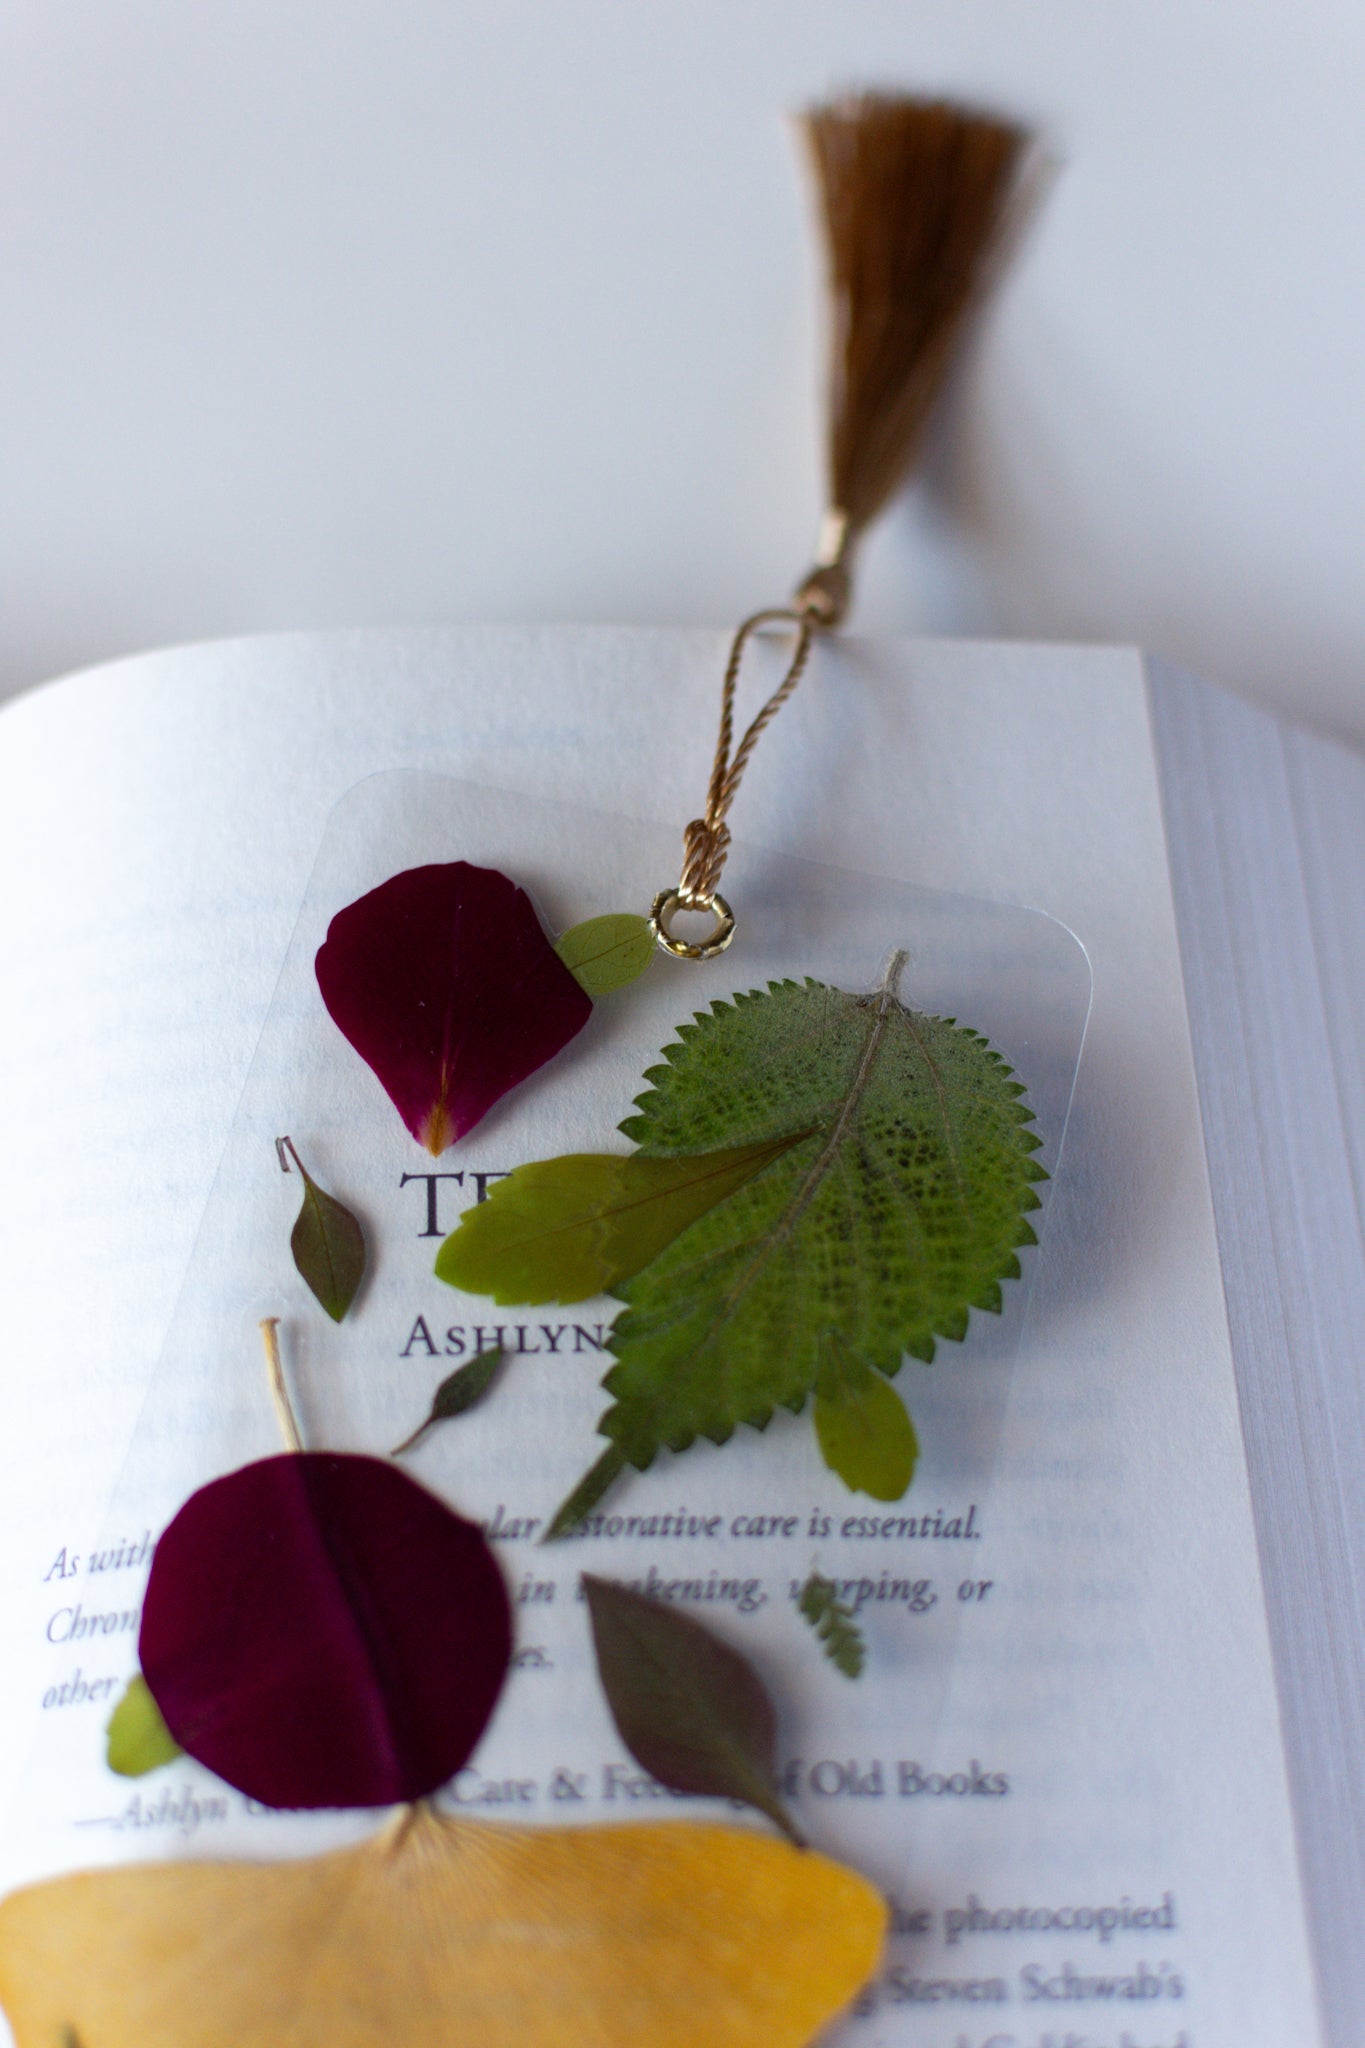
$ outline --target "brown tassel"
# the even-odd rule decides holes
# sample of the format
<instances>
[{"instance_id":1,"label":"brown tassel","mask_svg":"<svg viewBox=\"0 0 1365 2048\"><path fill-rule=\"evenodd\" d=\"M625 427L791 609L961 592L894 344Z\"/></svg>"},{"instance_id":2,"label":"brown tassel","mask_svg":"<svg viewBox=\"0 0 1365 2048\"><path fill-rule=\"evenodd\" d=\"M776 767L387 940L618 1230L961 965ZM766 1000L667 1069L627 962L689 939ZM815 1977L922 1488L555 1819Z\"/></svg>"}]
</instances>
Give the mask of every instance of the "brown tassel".
<instances>
[{"instance_id":1,"label":"brown tassel","mask_svg":"<svg viewBox=\"0 0 1365 2048\"><path fill-rule=\"evenodd\" d=\"M866 94L808 112L801 122L817 170L827 236L833 327L829 500L815 565L786 606L764 609L744 620L734 638L724 680L719 733L704 814L687 826L680 882L655 897L650 924L660 948L680 958L709 960L731 943L736 921L718 888L731 839L726 818L758 738L797 685L817 634L842 622L851 596L851 558L858 538L903 481L919 449L924 427L1012 217L1028 138L1021 128L947 104ZM736 692L745 651L752 638L776 626L793 632L783 678L735 745ZM699 942L675 936L671 921L679 910L710 912L714 928Z\"/></svg>"},{"instance_id":2,"label":"brown tassel","mask_svg":"<svg viewBox=\"0 0 1365 2048\"><path fill-rule=\"evenodd\" d=\"M1008 222L1028 135L1008 122L943 103L866 94L810 110L800 121L816 169L826 231L832 322L829 476L830 496L815 567L797 590L797 607L819 627L838 624L849 604L851 555L858 538L901 484L918 452L928 418Z\"/></svg>"}]
</instances>

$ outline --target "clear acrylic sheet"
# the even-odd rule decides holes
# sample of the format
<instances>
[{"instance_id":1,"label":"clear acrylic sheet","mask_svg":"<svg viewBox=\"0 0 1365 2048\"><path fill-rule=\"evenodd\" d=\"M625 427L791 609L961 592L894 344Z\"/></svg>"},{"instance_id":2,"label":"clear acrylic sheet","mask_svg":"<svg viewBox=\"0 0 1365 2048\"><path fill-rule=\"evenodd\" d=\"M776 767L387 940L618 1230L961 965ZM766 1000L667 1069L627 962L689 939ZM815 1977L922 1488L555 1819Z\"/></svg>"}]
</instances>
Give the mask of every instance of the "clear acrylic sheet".
<instances>
[{"instance_id":1,"label":"clear acrylic sheet","mask_svg":"<svg viewBox=\"0 0 1365 2048\"><path fill-rule=\"evenodd\" d=\"M943 1342L932 1367L907 1359L897 1380L921 1438L921 1463L905 1500L890 1507L852 1494L821 1462L808 1413L779 1411L763 1433L742 1429L722 1448L705 1442L624 1478L601 1505L601 1533L543 1546L533 1539L597 1453L610 1299L559 1310L510 1310L458 1295L433 1277L433 1254L485 1176L555 1153L625 1148L615 1129L677 1025L715 999L791 976L867 990L894 947L908 951L903 999L984 1031L1026 1083L1047 1169L1057 1171L1090 999L1089 964L1076 937L1044 913L734 846L723 885L739 916L734 946L705 965L658 958L638 983L600 999L582 1035L438 1161L411 1140L375 1079L325 1015L311 965L334 912L402 868L453 858L504 869L527 888L552 932L599 912L642 907L677 874L677 832L435 776L402 772L373 777L347 793L330 819L164 1346L102 1533L101 1550L139 1552L197 1485L282 1445L266 1382L258 1319L278 1314L287 1373L308 1447L386 1452L415 1427L458 1357L500 1341L513 1355L484 1404L434 1431L404 1465L461 1512L491 1526L518 1605L519 1665L457 1795L489 1816L549 1822L675 1813L628 1761L599 1693L577 1581L581 1570L664 1588L753 1657L777 1698L791 1803L812 1840L904 1894L914 1815L888 1779L904 1761L933 1758L957 1642L977 1611L991 1479L1038 1253L1028 1252L1000 1317L974 1313L964 1343ZM100 1713L43 1713L13 1823L33 1844L35 1869L166 1855L301 1853L365 1834L374 1815L269 1815L186 1761L133 1784L106 1771ZM294 1273L288 1242L302 1184L279 1170L274 1140L289 1132L313 1175L364 1219L372 1262L346 1322L333 1326ZM869 1667L853 1685L825 1663L791 1596L812 1568L858 1585ZM71 1666L124 1681L135 1667L136 1635L125 1630L71 1641ZM80 1581L85 1613L136 1607L145 1567ZM627 1533L628 1518L680 1514L716 1523L714 1536L644 1538ZM839 1532L845 1523L912 1519L920 1534L886 1540ZM1034 1223L1045 1243L1050 1180Z\"/></svg>"}]
</instances>

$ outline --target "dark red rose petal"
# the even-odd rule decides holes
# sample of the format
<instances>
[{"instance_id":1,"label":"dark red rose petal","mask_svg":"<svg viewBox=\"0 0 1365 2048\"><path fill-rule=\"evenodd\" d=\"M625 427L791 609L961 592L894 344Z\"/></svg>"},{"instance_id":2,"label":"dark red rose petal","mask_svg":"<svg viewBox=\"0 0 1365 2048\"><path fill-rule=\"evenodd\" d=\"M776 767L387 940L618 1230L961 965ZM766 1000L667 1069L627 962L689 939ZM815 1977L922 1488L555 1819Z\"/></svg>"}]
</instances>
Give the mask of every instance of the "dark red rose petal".
<instances>
[{"instance_id":1,"label":"dark red rose petal","mask_svg":"<svg viewBox=\"0 0 1365 2048\"><path fill-rule=\"evenodd\" d=\"M375 1072L410 1132L435 1155L468 1131L502 1095L551 1058L582 1029L591 1013L592 1001L555 953L525 892L498 871L459 862L411 869L395 876L335 915L314 963L323 1000L334 1022Z\"/></svg>"},{"instance_id":2,"label":"dark red rose petal","mask_svg":"<svg viewBox=\"0 0 1365 2048\"><path fill-rule=\"evenodd\" d=\"M273 1807L379 1807L420 1798L447 1782L466 1762L486 1727L512 1654L510 1604L500 1571L483 1533L393 1466L364 1456L292 1453L253 1463L198 1490L182 1507L157 1545L138 1643L143 1674L171 1733L187 1752L242 1792Z\"/></svg>"}]
</instances>

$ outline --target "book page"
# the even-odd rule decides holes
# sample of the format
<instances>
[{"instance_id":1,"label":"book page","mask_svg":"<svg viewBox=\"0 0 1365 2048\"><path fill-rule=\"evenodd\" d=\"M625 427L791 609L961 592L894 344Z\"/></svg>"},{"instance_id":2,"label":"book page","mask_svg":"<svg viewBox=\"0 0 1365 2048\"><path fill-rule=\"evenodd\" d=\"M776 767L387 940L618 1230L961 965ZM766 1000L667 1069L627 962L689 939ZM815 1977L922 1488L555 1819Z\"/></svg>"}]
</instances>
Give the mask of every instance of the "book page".
<instances>
[{"instance_id":1,"label":"book page","mask_svg":"<svg viewBox=\"0 0 1365 2048\"><path fill-rule=\"evenodd\" d=\"M1094 1000L1066 1144L1009 1373L940 1356L928 1395L934 1447L900 1515L869 1517L851 1496L839 1575L867 1581L873 1664L855 1690L819 1663L782 1599L743 1615L743 1586L783 1590L823 1543L830 1475L769 1476L764 1443L673 1460L666 1512L697 1515L737 1454L761 1533L718 1528L714 1565L692 1558L677 1583L731 1585L716 1626L753 1632L787 1715L783 1775L812 1840L862 1863L895 1897L893 1936L847 2039L927 2048L1260 2042L1315 2039L1311 1982L1139 667L1130 656L1034 649L858 646L827 650L745 785L745 840L934 890L1029 907L1075 932L1094 973ZM72 1640L60 1616L133 1613L158 1513L109 1542L105 1505L139 1460L128 1448L331 804L365 773L403 764L674 826L698 809L721 643L706 636L576 631L287 639L163 657L62 685L0 721L0 815L16 889L0 916L27 1001L3 1027L12 1151L0 1184L10 1242L4 1361L11 1442L6 1757L26 1757L33 1724L58 1717L72 1755L100 1744L102 1683L126 1677L133 1649L117 1628ZM122 1853L213 1853L216 1827L243 1839L195 1776L117 1787L102 1814L55 1805L12 1836L6 1880ZM549 1695L539 1742L490 1740L465 1791L532 1784L535 1818L556 1819L552 1751L597 1811L652 1810L652 1793L610 1741L585 1672ZM533 1439L547 1367L529 1357L499 1403ZM931 1643L913 1700L885 1681L907 1629ZM539 1551L522 1606L572 1618L572 1562L555 1557L553 1599L536 1593ZM881 1616L878 1588L923 1579L938 1611ZM499 1532L541 1510L536 1488L478 1501ZM450 1438L424 1452L433 1480L459 1470ZM428 1188L400 1186L415 1241ZM661 1486L654 1471L633 1482L629 1513ZM268 1822L281 1848L303 1846L296 1823ZM221 1397L206 1365L205 1409Z\"/></svg>"}]
</instances>

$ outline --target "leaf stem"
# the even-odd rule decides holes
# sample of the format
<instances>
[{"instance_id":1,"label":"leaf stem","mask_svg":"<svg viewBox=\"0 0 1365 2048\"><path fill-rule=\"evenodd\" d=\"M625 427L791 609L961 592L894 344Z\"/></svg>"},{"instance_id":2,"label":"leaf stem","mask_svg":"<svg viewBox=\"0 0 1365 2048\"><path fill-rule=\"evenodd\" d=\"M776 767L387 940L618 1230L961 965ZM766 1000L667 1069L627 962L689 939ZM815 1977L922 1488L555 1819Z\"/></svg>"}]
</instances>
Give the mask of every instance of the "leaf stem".
<instances>
[{"instance_id":1,"label":"leaf stem","mask_svg":"<svg viewBox=\"0 0 1365 2048\"><path fill-rule=\"evenodd\" d=\"M877 992L898 1001L900 982L905 968L909 960L909 952L905 949L896 948L889 953L879 984Z\"/></svg>"},{"instance_id":2,"label":"leaf stem","mask_svg":"<svg viewBox=\"0 0 1365 2048\"><path fill-rule=\"evenodd\" d=\"M549 1543L571 1532L615 1481L629 1461L621 1447L613 1442L558 1509L541 1542Z\"/></svg>"},{"instance_id":3,"label":"leaf stem","mask_svg":"<svg viewBox=\"0 0 1365 2048\"><path fill-rule=\"evenodd\" d=\"M259 1325L265 1352L270 1390L287 1449L293 1452L301 1452L305 1447L285 1381L278 1335L279 1317L262 1318Z\"/></svg>"},{"instance_id":4,"label":"leaf stem","mask_svg":"<svg viewBox=\"0 0 1365 2048\"><path fill-rule=\"evenodd\" d=\"M435 1425L437 1419L429 1414L409 1436L390 1450L389 1457L396 1458L403 1455L415 1448Z\"/></svg>"},{"instance_id":5,"label":"leaf stem","mask_svg":"<svg viewBox=\"0 0 1365 2048\"><path fill-rule=\"evenodd\" d=\"M275 1140L275 1145L282 1171L287 1174L290 1170L289 1161L292 1157L295 1168L306 1181L308 1177L291 1137L286 1135Z\"/></svg>"},{"instance_id":6,"label":"leaf stem","mask_svg":"<svg viewBox=\"0 0 1365 2048\"><path fill-rule=\"evenodd\" d=\"M401 1850L412 1831L422 1820L436 1814L429 1798L424 1797L399 1806L375 1839L390 1856Z\"/></svg>"}]
</instances>

